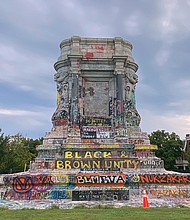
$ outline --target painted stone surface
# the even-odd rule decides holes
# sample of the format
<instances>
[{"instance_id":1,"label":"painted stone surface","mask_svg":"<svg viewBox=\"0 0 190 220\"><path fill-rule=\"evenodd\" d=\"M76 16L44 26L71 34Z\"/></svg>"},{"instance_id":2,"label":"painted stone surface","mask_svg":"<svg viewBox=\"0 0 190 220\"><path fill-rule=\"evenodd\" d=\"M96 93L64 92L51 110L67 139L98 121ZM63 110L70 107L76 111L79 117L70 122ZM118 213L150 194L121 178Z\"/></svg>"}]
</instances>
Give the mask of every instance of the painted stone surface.
<instances>
[{"instance_id":1,"label":"painted stone surface","mask_svg":"<svg viewBox=\"0 0 190 220\"><path fill-rule=\"evenodd\" d=\"M17 207L34 207L37 201L41 201L41 206L46 208L53 204L57 204L62 207L72 206L77 201L89 201L102 203L112 201L115 205L118 201L128 205L137 206L142 205L142 191L145 187L152 206L188 204L190 200L190 174L173 173L165 170L163 161L155 156L156 145L151 145L147 133L141 131L140 126L141 118L136 107L135 91L138 80L137 71L138 67L132 56L132 45L127 41L120 38L87 38L73 37L60 43L61 54L54 66L56 71L54 77L57 87L57 105L52 117L53 126L50 132L47 132L42 145L37 146L38 156L31 163L30 168L27 172L4 175L0 175L0 206Z\"/></svg>"}]
</instances>

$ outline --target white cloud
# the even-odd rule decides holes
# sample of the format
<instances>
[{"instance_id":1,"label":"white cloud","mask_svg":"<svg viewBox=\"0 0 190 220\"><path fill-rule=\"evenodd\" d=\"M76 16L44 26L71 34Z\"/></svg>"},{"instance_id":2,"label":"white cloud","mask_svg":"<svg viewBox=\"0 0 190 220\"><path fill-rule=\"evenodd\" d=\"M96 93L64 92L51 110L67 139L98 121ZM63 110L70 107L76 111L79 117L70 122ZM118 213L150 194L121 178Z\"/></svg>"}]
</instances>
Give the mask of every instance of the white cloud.
<instances>
[{"instance_id":1,"label":"white cloud","mask_svg":"<svg viewBox=\"0 0 190 220\"><path fill-rule=\"evenodd\" d=\"M10 109L0 108L0 115L9 116L28 116L39 117L43 118L46 117L44 113L45 112L43 111L48 112L52 111L53 114L52 108L43 108L45 107L41 108L39 106L37 111L37 109L34 111L25 110L19 109Z\"/></svg>"},{"instance_id":2,"label":"white cloud","mask_svg":"<svg viewBox=\"0 0 190 220\"><path fill-rule=\"evenodd\" d=\"M9 116L26 116L26 115L28 116L37 115L37 112L28 111L24 110L20 110L8 109L0 109L0 115Z\"/></svg>"},{"instance_id":3,"label":"white cloud","mask_svg":"<svg viewBox=\"0 0 190 220\"><path fill-rule=\"evenodd\" d=\"M20 133L29 137L35 138L39 138L40 136L44 136L46 131L47 132L51 130L52 125L50 120L52 115L54 111L52 108L36 107L35 110L31 110L13 109L6 109L0 108L0 127L5 134L8 135L14 135L18 133Z\"/></svg>"},{"instance_id":4,"label":"white cloud","mask_svg":"<svg viewBox=\"0 0 190 220\"><path fill-rule=\"evenodd\" d=\"M81 0L58 1L44 0L17 0L13 1L3 1L0 5L1 20L0 49L0 81L1 85L0 96L2 108L0 106L0 127L6 127L6 132L23 130L21 131L41 133L48 130L48 126L51 126L50 118L55 109L51 109L41 108L42 103L49 106L53 99L56 103L56 87L53 77L54 72L53 65L59 55L59 43L64 39L76 35L83 37L111 37L120 36L131 42L138 53L138 63L142 72L138 72L140 78L137 87L136 101L141 103L143 111L148 107L156 109L160 112L142 112L142 127L150 131L154 129L164 129L179 132L184 137L187 132L189 126L188 115L186 112L190 112L189 99L190 92L189 87L190 82L188 70L189 62L188 58L190 54L188 46L188 41L190 34L190 26L188 21L190 20L190 0L160 0L158 1L146 0L146 6L145 1L115 0L111 0L109 2L99 0L95 1ZM14 104L15 109L10 109L6 106L13 106ZM166 116L165 111L171 112ZM19 99L21 93L24 98ZM16 106L17 98L20 102ZM28 110L29 105L33 108ZM14 91L10 96L10 91ZM25 109L20 109L21 105ZM166 96L161 97L162 93ZM176 62L171 58L175 58ZM145 96L149 97L145 100ZM36 106L34 111L34 103Z\"/></svg>"},{"instance_id":5,"label":"white cloud","mask_svg":"<svg viewBox=\"0 0 190 220\"><path fill-rule=\"evenodd\" d=\"M170 112L163 114L165 113L158 111L159 112L155 112L143 109L141 113L140 112L142 119L141 126L142 130L148 132L149 134L154 131L160 130L164 130L168 132L174 132L179 135L181 139L184 139L186 134L190 133L190 115L182 115L174 114Z\"/></svg>"}]
</instances>

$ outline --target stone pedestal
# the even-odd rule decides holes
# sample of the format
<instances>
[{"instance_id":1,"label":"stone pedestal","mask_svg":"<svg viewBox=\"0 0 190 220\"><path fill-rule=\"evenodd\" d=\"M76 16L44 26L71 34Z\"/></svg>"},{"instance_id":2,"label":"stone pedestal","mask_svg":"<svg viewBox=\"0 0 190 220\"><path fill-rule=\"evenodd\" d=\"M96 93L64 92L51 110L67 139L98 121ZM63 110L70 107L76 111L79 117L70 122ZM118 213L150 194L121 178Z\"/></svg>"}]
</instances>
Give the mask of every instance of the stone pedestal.
<instances>
[{"instance_id":1,"label":"stone pedestal","mask_svg":"<svg viewBox=\"0 0 190 220\"><path fill-rule=\"evenodd\" d=\"M115 201L122 201L126 204L137 206L141 205L142 197L142 190L146 187L149 194L150 203L166 205L168 201L172 204L183 203L189 198L189 191L190 175L174 173L165 170L163 161L155 156L157 146L151 145L147 133L140 130L140 123L141 119L136 107L135 91L138 80L137 72L138 67L132 56L132 45L127 41L120 38L87 38L73 37L60 43L61 54L54 66L56 71L54 78L57 85L57 105L52 118L52 129L45 134L43 144L37 147L38 155L31 164L29 171L21 173L0 176L0 184L1 200L58 200L57 204L64 200L81 201L99 201L103 202Z\"/></svg>"}]
</instances>

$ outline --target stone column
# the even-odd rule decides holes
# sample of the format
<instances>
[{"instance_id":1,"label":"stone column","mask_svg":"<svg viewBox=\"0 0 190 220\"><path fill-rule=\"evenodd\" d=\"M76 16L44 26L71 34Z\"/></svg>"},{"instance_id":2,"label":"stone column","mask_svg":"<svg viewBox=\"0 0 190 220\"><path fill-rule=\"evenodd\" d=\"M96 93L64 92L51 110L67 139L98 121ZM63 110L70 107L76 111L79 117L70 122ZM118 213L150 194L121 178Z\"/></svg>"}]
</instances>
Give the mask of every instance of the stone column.
<instances>
[{"instance_id":1,"label":"stone column","mask_svg":"<svg viewBox=\"0 0 190 220\"><path fill-rule=\"evenodd\" d=\"M70 67L71 85L71 89L70 106L70 121L73 126L79 125L79 113L78 102L79 86L78 79L80 75L81 71L80 68L81 58L83 57L75 55L74 55L70 55L68 56L70 63Z\"/></svg>"},{"instance_id":2,"label":"stone column","mask_svg":"<svg viewBox=\"0 0 190 220\"><path fill-rule=\"evenodd\" d=\"M138 77L136 73L138 66L134 63L129 61L126 66L125 71L124 90L125 90L124 105L124 111L125 123L126 127L138 127L140 123L140 119L141 119L136 108L135 92L137 81L138 83Z\"/></svg>"},{"instance_id":3,"label":"stone column","mask_svg":"<svg viewBox=\"0 0 190 220\"><path fill-rule=\"evenodd\" d=\"M79 77L81 72L80 65L82 57L80 54L80 42L81 38L77 36L75 36L71 38L71 52L69 56L68 54L68 59L70 63L70 68L71 84L71 88L70 107L70 121L72 126L78 126L79 124L79 115L78 100L79 88L78 77Z\"/></svg>"},{"instance_id":4,"label":"stone column","mask_svg":"<svg viewBox=\"0 0 190 220\"><path fill-rule=\"evenodd\" d=\"M69 73L67 68L63 66L59 66L61 67L57 68L57 72L54 76L54 79L57 85L57 107L52 117L52 122L54 126L57 126L65 124L68 119L69 109Z\"/></svg>"},{"instance_id":5,"label":"stone column","mask_svg":"<svg viewBox=\"0 0 190 220\"><path fill-rule=\"evenodd\" d=\"M124 101L123 92L123 88L124 68L125 62L127 58L126 56L113 56L113 59L115 64L115 68L114 72L116 80L116 118L117 116L116 123L116 127L123 127L124 123L123 116L123 99Z\"/></svg>"}]
</instances>

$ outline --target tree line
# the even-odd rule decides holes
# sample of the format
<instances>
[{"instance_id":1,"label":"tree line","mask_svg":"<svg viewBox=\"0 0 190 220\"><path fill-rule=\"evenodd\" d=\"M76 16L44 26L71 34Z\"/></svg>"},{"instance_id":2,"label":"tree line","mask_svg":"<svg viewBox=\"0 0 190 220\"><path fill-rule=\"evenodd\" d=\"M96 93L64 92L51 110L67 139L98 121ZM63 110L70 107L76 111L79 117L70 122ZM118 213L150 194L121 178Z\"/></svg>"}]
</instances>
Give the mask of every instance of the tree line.
<instances>
[{"instance_id":1,"label":"tree line","mask_svg":"<svg viewBox=\"0 0 190 220\"><path fill-rule=\"evenodd\" d=\"M36 145L42 144L43 140L43 138L35 139L31 139L24 137L20 134L17 134L13 136L9 136L5 135L0 129L0 174L9 173L14 173L23 171L28 169L30 164L30 160L31 162L37 155Z\"/></svg>"},{"instance_id":2,"label":"tree line","mask_svg":"<svg viewBox=\"0 0 190 220\"><path fill-rule=\"evenodd\" d=\"M44 138L35 139L31 139L24 137L21 134L17 134L13 136L8 136L3 133L0 128L0 174L5 173L14 173L23 171L29 168L30 163L37 155L36 145L42 144ZM149 135L150 143L158 146L158 150L156 152L156 156L164 160L165 168L168 170L176 170L176 159L185 156L190 163L190 151L185 152L183 151L184 143L177 134L173 132L171 133L167 132L164 130L159 130L153 132Z\"/></svg>"}]
</instances>

